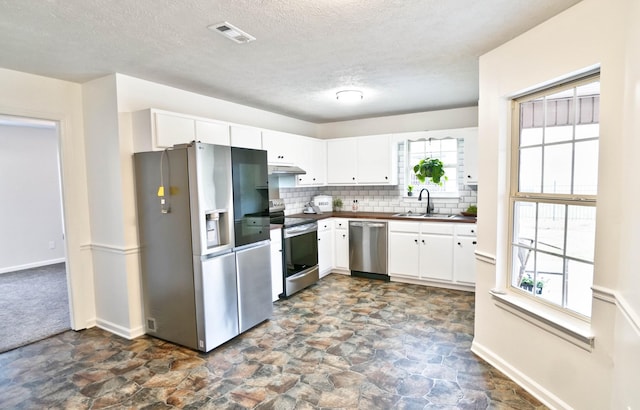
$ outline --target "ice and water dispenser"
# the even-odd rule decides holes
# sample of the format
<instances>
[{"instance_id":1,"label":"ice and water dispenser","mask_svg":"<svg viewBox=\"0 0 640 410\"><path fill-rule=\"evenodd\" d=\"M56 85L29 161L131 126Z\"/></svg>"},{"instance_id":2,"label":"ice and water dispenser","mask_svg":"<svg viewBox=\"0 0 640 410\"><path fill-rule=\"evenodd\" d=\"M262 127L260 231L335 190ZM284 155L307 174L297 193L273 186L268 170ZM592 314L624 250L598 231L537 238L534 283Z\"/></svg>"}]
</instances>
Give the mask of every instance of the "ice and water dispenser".
<instances>
[{"instance_id":1,"label":"ice and water dispenser","mask_svg":"<svg viewBox=\"0 0 640 410\"><path fill-rule=\"evenodd\" d=\"M220 246L229 244L228 231L227 227L228 225L228 212L225 210L218 210L214 211L206 212L206 234L207 248L209 249Z\"/></svg>"}]
</instances>

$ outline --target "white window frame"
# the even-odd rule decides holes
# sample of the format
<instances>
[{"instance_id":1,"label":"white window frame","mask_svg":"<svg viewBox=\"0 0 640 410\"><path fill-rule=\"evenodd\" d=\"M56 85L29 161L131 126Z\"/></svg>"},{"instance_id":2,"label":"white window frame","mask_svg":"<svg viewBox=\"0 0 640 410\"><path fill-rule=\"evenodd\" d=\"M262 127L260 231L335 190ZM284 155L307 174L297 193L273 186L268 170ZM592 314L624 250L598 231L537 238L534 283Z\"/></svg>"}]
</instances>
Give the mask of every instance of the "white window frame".
<instances>
[{"instance_id":1,"label":"white window frame","mask_svg":"<svg viewBox=\"0 0 640 410\"><path fill-rule=\"evenodd\" d=\"M410 184L414 185L414 196L417 196L421 189L425 188L429 189L431 198L459 198L460 194L460 189L459 189L461 170L463 164L461 163L459 150L460 144L460 139L462 139L464 145L464 139L451 136L445 137L426 137L417 139L409 138L404 140L405 176L406 185ZM456 140L456 164L443 164L447 168L456 168L456 177L452 179L450 174L444 174L448 177L448 181L454 189L449 190L445 190L440 186L431 182L425 182L423 185L418 182L411 184L415 176L413 168L416 164L410 162L410 156L409 143L416 142L434 140L445 140L447 139ZM435 157L440 159L440 155Z\"/></svg>"},{"instance_id":2,"label":"white window frame","mask_svg":"<svg viewBox=\"0 0 640 410\"><path fill-rule=\"evenodd\" d=\"M511 170L510 179L509 215L508 267L506 278L506 288L511 296L506 297L508 304L519 305L521 311L529 310L526 308L522 309L523 305L533 306L539 305L549 313L548 307L567 317L574 318L589 323L590 318L572 310L535 296L513 285L514 264L519 262L514 260L514 235L515 215L514 211L516 202L530 202L540 204L558 204L566 206L573 205L596 207L596 201L597 195L544 193L519 192L520 134L520 104L525 101L530 101L536 98L599 80L600 74L596 73L559 84L522 96L513 99L512 104ZM563 260L572 260L566 254L562 256ZM523 303L517 303L518 299L523 300ZM563 305L565 304L563 287ZM572 174L571 185L574 182ZM568 234L565 226L565 236ZM505 299L504 295L497 297ZM591 344L592 338L588 338ZM595 264L595 260L591 263Z\"/></svg>"}]
</instances>

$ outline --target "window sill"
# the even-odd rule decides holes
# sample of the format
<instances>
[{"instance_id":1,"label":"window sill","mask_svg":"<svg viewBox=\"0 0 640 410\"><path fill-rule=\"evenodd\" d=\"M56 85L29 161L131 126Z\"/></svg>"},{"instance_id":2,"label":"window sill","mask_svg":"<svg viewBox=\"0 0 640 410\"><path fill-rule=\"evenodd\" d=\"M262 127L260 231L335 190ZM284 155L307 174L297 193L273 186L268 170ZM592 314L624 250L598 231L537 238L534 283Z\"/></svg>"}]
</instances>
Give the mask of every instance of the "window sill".
<instances>
[{"instance_id":1,"label":"window sill","mask_svg":"<svg viewBox=\"0 0 640 410\"><path fill-rule=\"evenodd\" d=\"M455 193L441 193L435 194L435 193L430 195L431 200L436 199L458 199L462 196L457 192ZM403 196L404 199L416 199L417 201L418 195L416 194L412 196L409 196L405 193ZM426 195L423 195L423 201L426 201Z\"/></svg>"},{"instance_id":2,"label":"window sill","mask_svg":"<svg viewBox=\"0 0 640 410\"><path fill-rule=\"evenodd\" d=\"M593 350L595 339L589 323L540 304L523 297L510 293L503 293L493 290L490 292L497 306L544 330L545 330L589 352Z\"/></svg>"}]
</instances>

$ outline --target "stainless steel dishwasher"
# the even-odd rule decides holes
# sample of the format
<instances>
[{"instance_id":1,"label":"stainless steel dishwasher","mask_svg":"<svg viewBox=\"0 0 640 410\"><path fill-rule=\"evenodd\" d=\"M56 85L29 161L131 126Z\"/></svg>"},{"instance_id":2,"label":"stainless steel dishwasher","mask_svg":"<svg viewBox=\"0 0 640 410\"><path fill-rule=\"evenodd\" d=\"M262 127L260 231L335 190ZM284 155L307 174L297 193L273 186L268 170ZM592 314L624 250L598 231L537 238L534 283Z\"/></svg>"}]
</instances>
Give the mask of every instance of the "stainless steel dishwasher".
<instances>
[{"instance_id":1,"label":"stainless steel dishwasher","mask_svg":"<svg viewBox=\"0 0 640 410\"><path fill-rule=\"evenodd\" d=\"M389 281L387 262L387 222L361 221L349 221L349 259L351 275L385 280Z\"/></svg>"}]
</instances>

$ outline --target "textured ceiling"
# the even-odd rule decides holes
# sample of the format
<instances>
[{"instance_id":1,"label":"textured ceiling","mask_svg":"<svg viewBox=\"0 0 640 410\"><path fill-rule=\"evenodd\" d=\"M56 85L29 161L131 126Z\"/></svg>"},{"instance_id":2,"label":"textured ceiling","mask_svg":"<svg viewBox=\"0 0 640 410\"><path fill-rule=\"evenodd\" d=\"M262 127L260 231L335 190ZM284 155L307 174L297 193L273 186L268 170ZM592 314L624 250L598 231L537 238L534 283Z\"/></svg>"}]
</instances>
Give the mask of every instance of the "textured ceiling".
<instances>
[{"instance_id":1,"label":"textured ceiling","mask_svg":"<svg viewBox=\"0 0 640 410\"><path fill-rule=\"evenodd\" d=\"M574 0L194 0L0 0L0 67L81 83L116 72L317 123L477 105L478 96L478 60L479 56L579 2ZM225 20L257 38L255 42L239 45L210 30L206 26ZM335 92L346 88L358 88L364 92L364 100L358 105L346 106L336 103Z\"/></svg>"}]
</instances>

